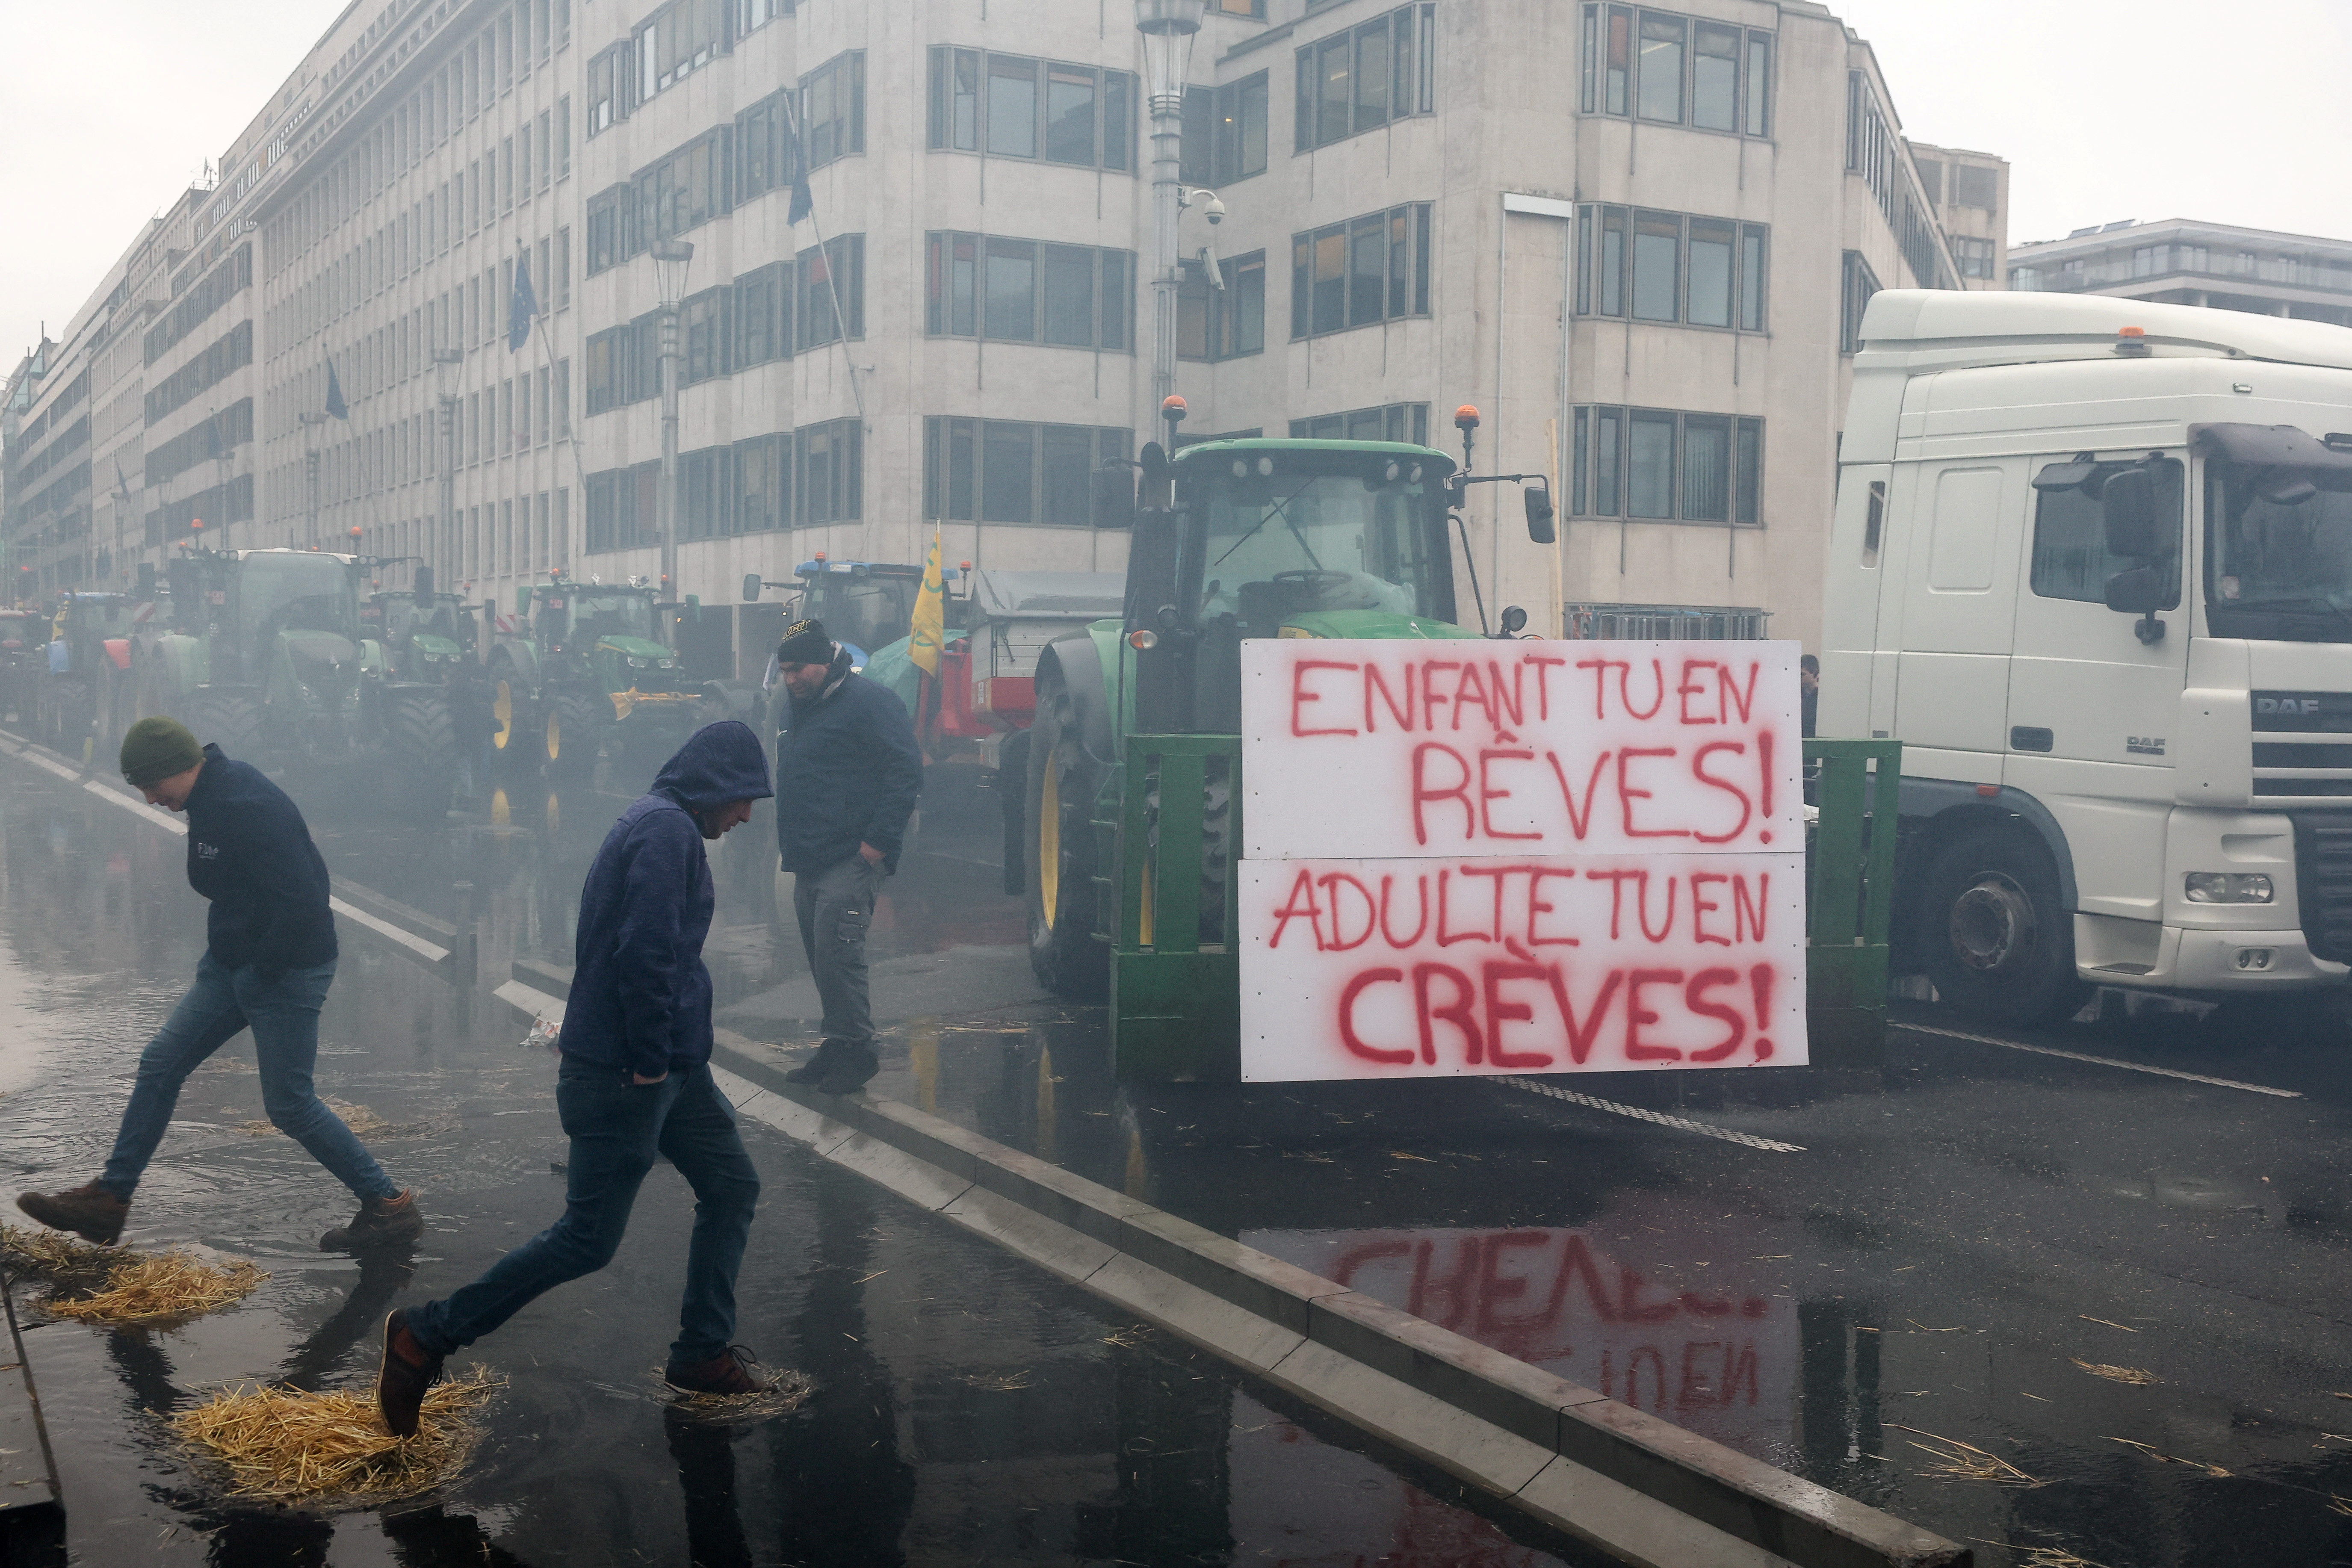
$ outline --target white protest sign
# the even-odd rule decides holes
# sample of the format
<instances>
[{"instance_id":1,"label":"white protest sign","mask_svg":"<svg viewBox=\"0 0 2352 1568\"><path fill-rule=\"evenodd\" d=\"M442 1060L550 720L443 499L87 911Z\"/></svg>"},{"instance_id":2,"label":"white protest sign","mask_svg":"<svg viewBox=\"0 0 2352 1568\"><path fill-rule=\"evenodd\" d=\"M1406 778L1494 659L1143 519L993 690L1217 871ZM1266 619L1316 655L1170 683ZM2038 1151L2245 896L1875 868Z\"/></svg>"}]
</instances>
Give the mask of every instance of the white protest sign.
<instances>
[{"instance_id":1,"label":"white protest sign","mask_svg":"<svg viewBox=\"0 0 2352 1568\"><path fill-rule=\"evenodd\" d=\"M1794 642L1487 641L1254 639L1243 643L1243 726L1246 761L1245 857L1255 859L1408 855L1665 852L1681 849L1801 847L1798 647Z\"/></svg>"},{"instance_id":2,"label":"white protest sign","mask_svg":"<svg viewBox=\"0 0 2352 1568\"><path fill-rule=\"evenodd\" d=\"M1238 876L1243 1078L1248 1081L1801 1065L1806 1062L1803 816L1797 646L1793 643L1253 639L1244 644L1244 856Z\"/></svg>"},{"instance_id":3,"label":"white protest sign","mask_svg":"<svg viewBox=\"0 0 2352 1568\"><path fill-rule=\"evenodd\" d=\"M1805 1061L1802 852L1760 854L1244 861L1239 890L1244 1081L1801 1065Z\"/></svg>"}]
</instances>

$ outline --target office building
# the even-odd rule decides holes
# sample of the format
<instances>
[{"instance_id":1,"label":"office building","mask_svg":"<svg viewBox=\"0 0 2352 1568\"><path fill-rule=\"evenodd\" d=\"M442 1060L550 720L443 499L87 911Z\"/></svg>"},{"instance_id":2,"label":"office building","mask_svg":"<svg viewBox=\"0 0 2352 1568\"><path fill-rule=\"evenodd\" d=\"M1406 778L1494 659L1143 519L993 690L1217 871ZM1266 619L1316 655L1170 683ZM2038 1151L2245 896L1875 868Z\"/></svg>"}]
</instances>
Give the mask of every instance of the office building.
<instances>
[{"instance_id":1,"label":"office building","mask_svg":"<svg viewBox=\"0 0 2352 1568\"><path fill-rule=\"evenodd\" d=\"M2352 326L2352 241L2273 232L2186 219L2145 223L2128 220L2075 229L2065 239L2024 243L2010 250L2010 285L2012 289L2098 293L2117 297L2200 305Z\"/></svg>"}]
</instances>

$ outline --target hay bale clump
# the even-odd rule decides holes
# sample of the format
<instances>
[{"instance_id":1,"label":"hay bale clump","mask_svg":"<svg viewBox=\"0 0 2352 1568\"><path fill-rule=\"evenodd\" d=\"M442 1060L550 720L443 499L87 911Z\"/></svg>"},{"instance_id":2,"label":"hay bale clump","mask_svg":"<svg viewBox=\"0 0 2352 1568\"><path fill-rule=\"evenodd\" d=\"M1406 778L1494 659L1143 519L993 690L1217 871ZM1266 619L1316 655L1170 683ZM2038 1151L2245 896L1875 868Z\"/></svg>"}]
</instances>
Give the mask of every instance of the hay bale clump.
<instances>
[{"instance_id":1,"label":"hay bale clump","mask_svg":"<svg viewBox=\"0 0 2352 1568\"><path fill-rule=\"evenodd\" d=\"M765 1418L793 1412L807 1400L814 1391L814 1383L806 1373L793 1368L777 1372L768 1389L750 1394L730 1395L686 1391L668 1384L658 1367L649 1373L660 1397L677 1414L698 1421L731 1422Z\"/></svg>"},{"instance_id":2,"label":"hay bale clump","mask_svg":"<svg viewBox=\"0 0 2352 1568\"><path fill-rule=\"evenodd\" d=\"M225 1266L207 1263L185 1252L173 1251L150 1256L132 1255L133 1260L116 1264L108 1271L102 1289L83 1296L50 1297L44 1309L53 1316L116 1323L156 1322L194 1317L215 1311L241 1300L270 1277L249 1260L237 1260Z\"/></svg>"},{"instance_id":3,"label":"hay bale clump","mask_svg":"<svg viewBox=\"0 0 2352 1568\"><path fill-rule=\"evenodd\" d=\"M477 1413L507 1381L478 1364L464 1376L440 1383L426 1392L415 1437L398 1439L385 1430L372 1394L334 1391L308 1393L284 1388L231 1386L169 1419L175 1431L226 1473L226 1489L232 1496L283 1502L332 1502L343 1506L371 1506L416 1495L442 1483L462 1468L480 1436Z\"/></svg>"},{"instance_id":4,"label":"hay bale clump","mask_svg":"<svg viewBox=\"0 0 2352 1568\"><path fill-rule=\"evenodd\" d=\"M107 1272L118 1265L136 1261L140 1255L131 1249L89 1243L68 1233L0 1224L0 1264L12 1271L54 1280L102 1279Z\"/></svg>"},{"instance_id":5,"label":"hay bale clump","mask_svg":"<svg viewBox=\"0 0 2352 1568\"><path fill-rule=\"evenodd\" d=\"M370 1142L380 1135L402 1130L368 1108L331 1096L323 1096L322 1102L341 1120L354 1136ZM247 1121L238 1129L247 1137L262 1137L276 1134L280 1131L267 1118Z\"/></svg>"}]
</instances>

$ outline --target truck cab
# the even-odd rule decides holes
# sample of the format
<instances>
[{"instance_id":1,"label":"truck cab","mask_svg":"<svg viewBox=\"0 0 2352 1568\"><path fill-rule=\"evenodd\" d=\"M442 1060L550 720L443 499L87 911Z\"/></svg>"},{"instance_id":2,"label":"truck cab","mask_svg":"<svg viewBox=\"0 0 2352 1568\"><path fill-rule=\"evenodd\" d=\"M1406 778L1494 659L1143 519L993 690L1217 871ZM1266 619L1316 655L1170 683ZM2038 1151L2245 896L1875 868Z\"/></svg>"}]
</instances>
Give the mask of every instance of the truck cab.
<instances>
[{"instance_id":1,"label":"truck cab","mask_svg":"<svg viewBox=\"0 0 2352 1568\"><path fill-rule=\"evenodd\" d=\"M1987 1021L2025 1023L2069 1016L2096 984L2210 998L2338 988L2352 973L2352 330L2209 309L2065 295L1889 291L1874 298L1862 325L1826 569L1819 731L1902 741L1895 968L1925 971L1947 1002Z\"/></svg>"}]
</instances>

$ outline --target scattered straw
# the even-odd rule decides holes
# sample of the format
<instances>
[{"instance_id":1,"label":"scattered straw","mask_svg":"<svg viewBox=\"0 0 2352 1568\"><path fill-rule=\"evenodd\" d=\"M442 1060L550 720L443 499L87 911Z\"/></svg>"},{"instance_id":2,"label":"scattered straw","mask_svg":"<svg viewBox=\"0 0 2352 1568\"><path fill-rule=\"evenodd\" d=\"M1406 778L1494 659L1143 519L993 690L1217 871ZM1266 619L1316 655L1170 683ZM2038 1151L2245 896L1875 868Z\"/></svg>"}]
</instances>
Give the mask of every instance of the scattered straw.
<instances>
[{"instance_id":1,"label":"scattered straw","mask_svg":"<svg viewBox=\"0 0 2352 1568\"><path fill-rule=\"evenodd\" d=\"M2231 1479L2233 1473L2220 1466L2167 1454L2147 1444L2135 1440L2110 1436L2106 1440L2130 1447L2160 1462L2178 1464L2199 1469L2216 1479Z\"/></svg>"},{"instance_id":2,"label":"scattered straw","mask_svg":"<svg viewBox=\"0 0 2352 1568\"><path fill-rule=\"evenodd\" d=\"M269 1277L252 1262L241 1259L225 1267L205 1263L188 1254L175 1251L142 1257L113 1266L106 1274L105 1288L84 1296L53 1297L44 1304L50 1315L89 1321L125 1323L177 1320L212 1312L239 1300Z\"/></svg>"},{"instance_id":3,"label":"scattered straw","mask_svg":"<svg viewBox=\"0 0 2352 1568\"><path fill-rule=\"evenodd\" d=\"M414 1496L440 1483L464 1464L479 1434L471 1414L506 1382L478 1365L466 1376L435 1385L424 1397L417 1435L404 1441L384 1431L372 1392L303 1393L281 1388L231 1387L170 1418L174 1430L227 1469L231 1495L278 1500L332 1499L363 1506Z\"/></svg>"},{"instance_id":4,"label":"scattered straw","mask_svg":"<svg viewBox=\"0 0 2352 1568\"><path fill-rule=\"evenodd\" d=\"M53 1279L100 1279L116 1265L137 1260L140 1255L127 1248L94 1245L64 1232L0 1224L0 1261L12 1269Z\"/></svg>"},{"instance_id":5,"label":"scattered straw","mask_svg":"<svg viewBox=\"0 0 2352 1568\"><path fill-rule=\"evenodd\" d=\"M2158 1384L2161 1381L2145 1370L2126 1366L2090 1363L2078 1358L2070 1358L2076 1366L2094 1375L2131 1385L2146 1385Z\"/></svg>"},{"instance_id":6,"label":"scattered straw","mask_svg":"<svg viewBox=\"0 0 2352 1568\"><path fill-rule=\"evenodd\" d=\"M1032 1387L1031 1373L1024 1370L1010 1373L973 1373L962 1375L959 1380L967 1385L984 1392L1016 1392Z\"/></svg>"},{"instance_id":7,"label":"scattered straw","mask_svg":"<svg viewBox=\"0 0 2352 1568\"><path fill-rule=\"evenodd\" d=\"M1938 1460L1924 1473L1939 1478L1990 1481L2005 1485L2034 1487L2043 1484L2005 1460L1971 1445L1899 1424L1888 1423L1891 1426L1931 1440L1927 1443L1914 1442L1910 1445Z\"/></svg>"},{"instance_id":8,"label":"scattered straw","mask_svg":"<svg viewBox=\"0 0 2352 1568\"><path fill-rule=\"evenodd\" d=\"M2352 1500L2340 1494L2329 1493L2329 1509L2339 1515L2352 1516Z\"/></svg>"},{"instance_id":9,"label":"scattered straw","mask_svg":"<svg viewBox=\"0 0 2352 1568\"><path fill-rule=\"evenodd\" d=\"M2020 1568L2107 1568L2105 1564L2049 1546L2024 1547L1984 1538L1966 1538L1975 1542L2001 1548L2016 1554Z\"/></svg>"},{"instance_id":10,"label":"scattered straw","mask_svg":"<svg viewBox=\"0 0 2352 1568\"><path fill-rule=\"evenodd\" d=\"M2077 1314L2080 1321L2088 1321L2130 1332L2138 1333L2139 1330L2121 1323L2084 1314Z\"/></svg>"},{"instance_id":11,"label":"scattered straw","mask_svg":"<svg viewBox=\"0 0 2352 1568\"><path fill-rule=\"evenodd\" d=\"M355 1137L368 1140L383 1134L402 1131L403 1128L389 1121L366 1107L329 1096L322 1098L323 1103L340 1118ZM238 1130L247 1136L257 1137L268 1136L279 1131L270 1121L263 1119L245 1121Z\"/></svg>"},{"instance_id":12,"label":"scattered straw","mask_svg":"<svg viewBox=\"0 0 2352 1568\"><path fill-rule=\"evenodd\" d=\"M660 1397L677 1413L698 1421L731 1422L759 1419L789 1413L805 1402L814 1392L814 1384L807 1374L794 1368L774 1372L769 1388L756 1393L732 1395L683 1391L668 1384L658 1367L650 1373Z\"/></svg>"}]
</instances>

